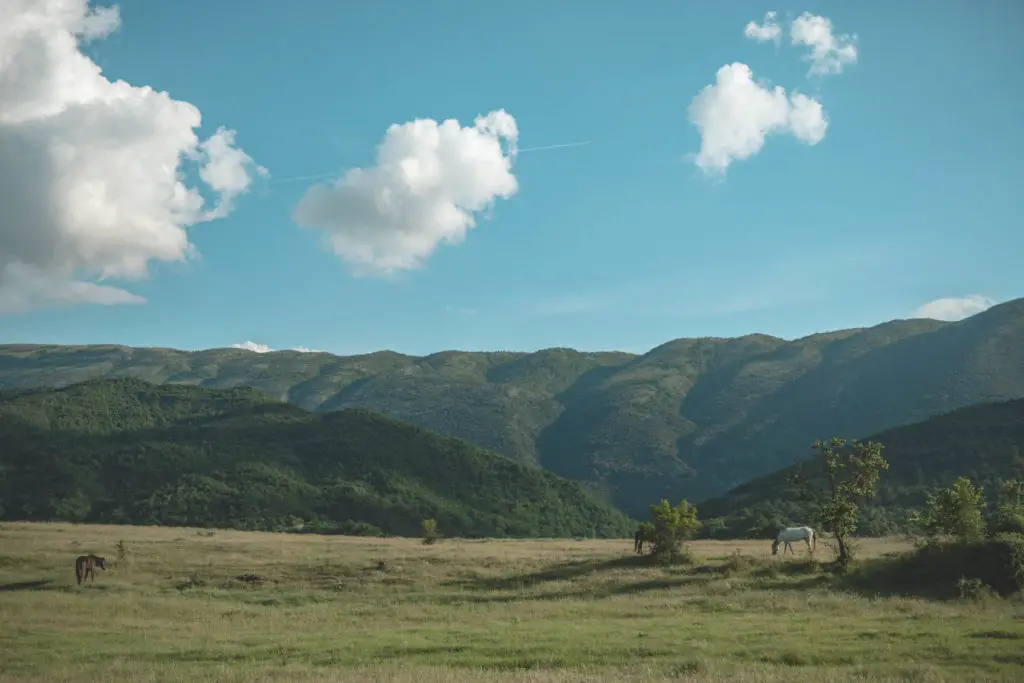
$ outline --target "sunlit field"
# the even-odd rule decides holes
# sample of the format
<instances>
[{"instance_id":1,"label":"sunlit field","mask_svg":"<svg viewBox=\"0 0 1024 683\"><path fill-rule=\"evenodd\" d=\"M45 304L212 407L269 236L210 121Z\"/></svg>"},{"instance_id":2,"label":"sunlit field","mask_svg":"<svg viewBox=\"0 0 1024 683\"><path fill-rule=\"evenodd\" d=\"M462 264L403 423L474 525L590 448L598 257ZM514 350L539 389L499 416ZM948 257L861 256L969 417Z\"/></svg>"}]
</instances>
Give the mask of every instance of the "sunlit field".
<instances>
[{"instance_id":1,"label":"sunlit field","mask_svg":"<svg viewBox=\"0 0 1024 683\"><path fill-rule=\"evenodd\" d=\"M846 591L798 546L796 558L772 558L768 541L694 542L694 563L674 568L652 568L632 554L632 540L444 541L429 547L414 539L375 539L159 528L16 523L2 526L0 537L0 681L281 681L503 682L594 681L1024 681L1024 602L1011 599L932 601L909 597L878 597ZM89 551L107 557L108 570L80 588L75 582L74 559ZM902 541L881 539L861 542L860 561L908 549ZM122 539L128 560L118 563L116 545ZM819 543L817 559L828 559L829 551Z\"/></svg>"}]
</instances>

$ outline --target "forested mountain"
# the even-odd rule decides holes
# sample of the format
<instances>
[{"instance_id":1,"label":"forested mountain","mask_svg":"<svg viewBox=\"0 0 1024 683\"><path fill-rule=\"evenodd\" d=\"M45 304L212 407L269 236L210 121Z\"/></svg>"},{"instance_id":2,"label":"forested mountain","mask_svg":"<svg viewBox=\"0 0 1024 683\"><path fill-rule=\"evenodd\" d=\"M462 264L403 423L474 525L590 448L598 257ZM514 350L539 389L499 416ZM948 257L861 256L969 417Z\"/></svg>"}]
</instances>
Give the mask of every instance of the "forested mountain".
<instances>
[{"instance_id":1,"label":"forested mountain","mask_svg":"<svg viewBox=\"0 0 1024 683\"><path fill-rule=\"evenodd\" d=\"M350 357L288 351L259 354L234 348L198 351L110 346L0 345L0 388L59 386L90 379L128 376L159 382L226 388L248 386L309 410L330 411L359 406L441 433L460 438L587 484L633 515L645 515L647 504L662 497L700 501L805 457L812 440L832 436L859 437L975 403L1024 397L1024 299L1015 299L954 324L920 319L894 321L870 328L823 333L792 341L761 335L732 338L677 339L641 355L549 349L534 353L449 351L416 358L387 351Z\"/></svg>"},{"instance_id":2,"label":"forested mountain","mask_svg":"<svg viewBox=\"0 0 1024 683\"><path fill-rule=\"evenodd\" d=\"M938 487L949 487L958 476L965 476L985 488L988 501L993 502L1002 481L1013 479L1024 481L1024 399L980 404L963 408L916 423L887 430L866 438L884 445L883 456L889 463L889 469L882 474L876 496L862 516L861 534L880 535L896 530L904 522L907 510L924 507L928 493ZM772 533L782 526L807 523L809 513L788 480L797 468L804 468L804 473L821 483L824 473L820 457L810 459L740 485L723 496L703 502L698 509L703 519L722 517L725 525L719 535L742 536Z\"/></svg>"},{"instance_id":3,"label":"forested mountain","mask_svg":"<svg viewBox=\"0 0 1024 683\"><path fill-rule=\"evenodd\" d=\"M250 389L215 390L183 385L155 385L137 379L93 380L61 389L0 391L0 518L279 529L302 525L306 528L352 532L383 530L393 534L416 535L423 519L434 518L441 534L471 536L628 536L634 528L627 517L574 482L451 437L446 437L361 409L313 414Z\"/></svg>"}]
</instances>

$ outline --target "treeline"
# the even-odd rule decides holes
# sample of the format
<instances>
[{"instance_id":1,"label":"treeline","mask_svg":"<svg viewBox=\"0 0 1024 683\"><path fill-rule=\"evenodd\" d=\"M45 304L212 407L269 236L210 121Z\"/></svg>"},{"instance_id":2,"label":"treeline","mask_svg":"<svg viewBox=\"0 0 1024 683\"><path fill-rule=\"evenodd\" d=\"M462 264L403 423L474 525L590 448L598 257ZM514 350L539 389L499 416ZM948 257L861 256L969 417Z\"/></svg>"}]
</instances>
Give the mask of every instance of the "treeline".
<instances>
[{"instance_id":1,"label":"treeline","mask_svg":"<svg viewBox=\"0 0 1024 683\"><path fill-rule=\"evenodd\" d=\"M627 516L568 480L474 446L359 409L323 414L309 413L248 389L212 390L180 385L153 385L134 379L92 381L62 389L0 394L0 519L175 525L366 534L418 535L423 519L435 519L439 534L478 537L625 537L632 531Z\"/></svg>"},{"instance_id":2,"label":"treeline","mask_svg":"<svg viewBox=\"0 0 1024 683\"><path fill-rule=\"evenodd\" d=\"M952 484L960 477L966 477L994 496L985 508L992 513L997 505L994 494L1011 482L1024 479L1024 399L974 405L916 423L888 430L865 440L884 444L889 467L870 501L861 501L855 535L869 537L914 532L913 513L927 504L929 495ZM701 503L702 536L709 538L770 538L783 526L806 523L813 511L801 498L791 477L801 471L819 486L825 477L820 454L810 460L742 484L725 495Z\"/></svg>"},{"instance_id":3,"label":"treeline","mask_svg":"<svg viewBox=\"0 0 1024 683\"><path fill-rule=\"evenodd\" d=\"M1007 596L1024 590L1024 480L1004 480L987 502L984 490L966 477L959 477L949 486L929 491L922 506L909 512L905 520L908 532L919 541L916 551L882 562L872 578L891 588L920 590L924 588L947 592L956 584L964 596L992 592ZM890 467L880 442L833 439L812 444L820 455L787 475L788 489L803 518L796 524L780 524L772 531L777 534L784 526L809 525L828 536L833 546L835 567L845 573L856 553L855 533L860 528L864 502L874 499L881 480ZM676 508L664 500L650 507L650 521L641 523L634 532L638 553L646 542L654 559L671 562L687 556L685 542L709 525L698 520L697 510L684 499ZM771 548L777 553L778 541Z\"/></svg>"}]
</instances>

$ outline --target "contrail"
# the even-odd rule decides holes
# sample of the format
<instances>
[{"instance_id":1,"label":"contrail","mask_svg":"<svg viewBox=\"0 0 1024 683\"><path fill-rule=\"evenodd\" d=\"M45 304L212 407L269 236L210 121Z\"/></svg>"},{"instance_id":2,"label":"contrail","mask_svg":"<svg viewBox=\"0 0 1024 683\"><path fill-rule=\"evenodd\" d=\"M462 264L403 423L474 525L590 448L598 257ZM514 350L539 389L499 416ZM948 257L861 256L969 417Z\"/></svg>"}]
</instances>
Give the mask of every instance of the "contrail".
<instances>
[{"instance_id":1,"label":"contrail","mask_svg":"<svg viewBox=\"0 0 1024 683\"><path fill-rule=\"evenodd\" d=\"M265 184L276 184L301 181L306 180L314 180L341 175L341 171L335 171L333 172L301 176L295 176L277 179L272 178Z\"/></svg>"},{"instance_id":2,"label":"contrail","mask_svg":"<svg viewBox=\"0 0 1024 683\"><path fill-rule=\"evenodd\" d=\"M584 146L591 144L591 141L587 141L575 142L549 145L517 149L518 153L527 152L548 150L573 147Z\"/></svg>"},{"instance_id":3,"label":"contrail","mask_svg":"<svg viewBox=\"0 0 1024 683\"><path fill-rule=\"evenodd\" d=\"M266 181L267 185L320 179L340 176L341 170L332 172L300 176L295 176L277 179L272 178ZM532 152L584 146L591 145L591 140L576 142L564 143L524 148L517 149L517 153Z\"/></svg>"}]
</instances>

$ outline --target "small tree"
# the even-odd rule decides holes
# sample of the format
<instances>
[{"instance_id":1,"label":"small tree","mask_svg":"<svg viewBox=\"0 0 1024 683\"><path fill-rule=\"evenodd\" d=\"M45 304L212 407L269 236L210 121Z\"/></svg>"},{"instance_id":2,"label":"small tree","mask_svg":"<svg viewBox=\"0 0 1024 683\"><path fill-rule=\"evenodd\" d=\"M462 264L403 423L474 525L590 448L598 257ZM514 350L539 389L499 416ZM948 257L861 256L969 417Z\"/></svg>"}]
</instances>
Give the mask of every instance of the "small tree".
<instances>
[{"instance_id":1,"label":"small tree","mask_svg":"<svg viewBox=\"0 0 1024 683\"><path fill-rule=\"evenodd\" d=\"M1016 480L1008 480L1001 483L999 501L995 509L987 520L987 530L990 536L1005 532L1024 533L1024 481Z\"/></svg>"},{"instance_id":2,"label":"small tree","mask_svg":"<svg viewBox=\"0 0 1024 683\"><path fill-rule=\"evenodd\" d=\"M820 452L824 473L824 489L816 488L800 467L790 479L804 500L811 504L813 521L835 536L836 544L837 562L844 569L848 566L852 555L848 538L856 528L860 504L868 501L874 496L881 472L888 469L888 463L882 456L883 445L879 443L854 441L848 444L845 439L834 437L827 442L815 441L811 448Z\"/></svg>"},{"instance_id":3,"label":"small tree","mask_svg":"<svg viewBox=\"0 0 1024 683\"><path fill-rule=\"evenodd\" d=\"M435 519L424 519L421 523L421 530L423 537L423 543L427 545L433 544L438 540L437 525Z\"/></svg>"},{"instance_id":4,"label":"small tree","mask_svg":"<svg viewBox=\"0 0 1024 683\"><path fill-rule=\"evenodd\" d=\"M668 563L676 562L686 555L683 550L683 543L688 539L700 528L701 524L697 518L697 509L683 499L678 506L672 507L667 500L663 499L658 504L650 506L652 532L650 541L652 549L651 553L658 561Z\"/></svg>"},{"instance_id":5,"label":"small tree","mask_svg":"<svg viewBox=\"0 0 1024 683\"><path fill-rule=\"evenodd\" d=\"M983 488L975 487L969 478L959 476L951 487L928 494L925 510L912 514L912 523L920 529L929 540L934 540L941 536L950 537L960 540L972 540L982 536L985 528L983 513Z\"/></svg>"},{"instance_id":6,"label":"small tree","mask_svg":"<svg viewBox=\"0 0 1024 683\"><path fill-rule=\"evenodd\" d=\"M115 544L116 558L115 564L123 574L127 575L129 571L129 552L125 543L124 540L120 540Z\"/></svg>"}]
</instances>

